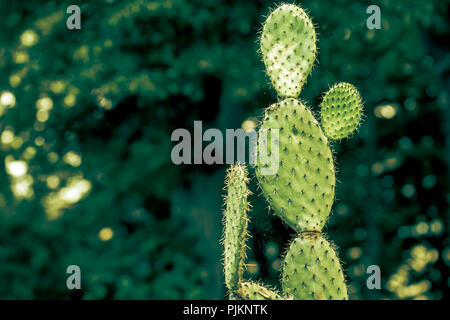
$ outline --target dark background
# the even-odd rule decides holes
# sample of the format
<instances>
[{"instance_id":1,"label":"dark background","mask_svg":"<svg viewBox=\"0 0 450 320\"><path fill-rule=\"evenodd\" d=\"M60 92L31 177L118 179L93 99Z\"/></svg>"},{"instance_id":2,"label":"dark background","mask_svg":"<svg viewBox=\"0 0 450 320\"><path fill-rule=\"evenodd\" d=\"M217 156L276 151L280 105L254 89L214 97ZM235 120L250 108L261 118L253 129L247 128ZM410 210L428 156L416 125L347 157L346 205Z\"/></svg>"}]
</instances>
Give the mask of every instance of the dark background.
<instances>
[{"instance_id":1,"label":"dark background","mask_svg":"<svg viewBox=\"0 0 450 320\"><path fill-rule=\"evenodd\" d=\"M226 165L174 165L170 160L172 130L179 128L193 129L193 120L202 120L205 128L240 128L245 120L259 117L263 109L278 100L258 54L258 30L274 3L270 1L169 0L165 1L10 1L0 0L0 299L223 299L225 295L221 263L222 197ZM449 0L382 1L310 0L299 3L308 12L317 26L319 59L300 96L316 113L321 94L338 80L356 84L365 102L365 118L358 135L334 145L338 184L333 213L324 231L338 247L348 281L350 299L441 299L449 297L450 275L449 201L450 126L449 85ZM258 279L277 287L282 256L293 234L271 212L252 180L253 189L247 278ZM81 6L82 30L67 30L65 9L72 3ZM73 264L80 265L82 274L81 290L66 289L66 267ZM366 267L373 264L381 267L382 290L366 289ZM381 6L382 30L368 30L366 8L372 4Z\"/></svg>"}]
</instances>

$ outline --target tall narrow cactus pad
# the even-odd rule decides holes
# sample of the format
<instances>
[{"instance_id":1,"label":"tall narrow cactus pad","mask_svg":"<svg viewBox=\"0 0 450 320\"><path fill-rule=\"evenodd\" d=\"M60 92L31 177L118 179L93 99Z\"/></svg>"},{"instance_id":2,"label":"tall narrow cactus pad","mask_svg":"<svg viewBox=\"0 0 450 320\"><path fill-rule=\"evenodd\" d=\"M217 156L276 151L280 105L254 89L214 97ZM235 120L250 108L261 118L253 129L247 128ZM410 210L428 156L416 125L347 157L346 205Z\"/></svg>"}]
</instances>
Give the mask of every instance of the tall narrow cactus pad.
<instances>
[{"instance_id":1,"label":"tall narrow cactus pad","mask_svg":"<svg viewBox=\"0 0 450 320\"><path fill-rule=\"evenodd\" d=\"M312 21L302 9L295 5L283 4L271 13L268 17L263 27L260 44L264 63L268 74L279 96L284 97L298 97L301 91L302 87L310 73L315 60L316 48L316 34Z\"/></svg>"},{"instance_id":2,"label":"tall narrow cactus pad","mask_svg":"<svg viewBox=\"0 0 450 320\"><path fill-rule=\"evenodd\" d=\"M325 95L321 104L321 122L326 135L331 139L339 140L349 136L358 126L360 122L362 111L362 101L358 90L352 85L348 83L338 83L331 88Z\"/></svg>"},{"instance_id":3,"label":"tall narrow cactus pad","mask_svg":"<svg viewBox=\"0 0 450 320\"><path fill-rule=\"evenodd\" d=\"M341 266L338 258L334 250L328 241L323 238L319 233L303 233L292 242L288 251L285 257L282 280L283 292L293 295L294 299L309 300L348 300L347 290Z\"/></svg>"},{"instance_id":4,"label":"tall narrow cactus pad","mask_svg":"<svg viewBox=\"0 0 450 320\"><path fill-rule=\"evenodd\" d=\"M281 295L273 290L271 290L259 284L252 282L244 282L240 284L239 290L238 288L237 293L242 299L249 300L286 300L286 298Z\"/></svg>"},{"instance_id":5,"label":"tall narrow cactus pad","mask_svg":"<svg viewBox=\"0 0 450 320\"><path fill-rule=\"evenodd\" d=\"M324 225L330 212L334 197L335 183L335 173L332 155L327 140L318 123L309 110L299 100L292 98L288 98L267 108L260 130L279 130L279 150L270 150L270 152L279 152L279 168L277 173L272 175L262 175L260 166L256 165L256 174L262 190L270 205L281 218L296 231L320 231Z\"/></svg>"},{"instance_id":6,"label":"tall narrow cactus pad","mask_svg":"<svg viewBox=\"0 0 450 320\"><path fill-rule=\"evenodd\" d=\"M249 193L247 186L248 178L245 166L238 164L230 167L227 172L226 183L227 194L225 198L226 207L224 213L224 235L223 239L224 249L224 270L226 287L231 291L236 290L242 278L246 251L247 226L248 222L247 212L249 208L247 197Z\"/></svg>"}]
</instances>

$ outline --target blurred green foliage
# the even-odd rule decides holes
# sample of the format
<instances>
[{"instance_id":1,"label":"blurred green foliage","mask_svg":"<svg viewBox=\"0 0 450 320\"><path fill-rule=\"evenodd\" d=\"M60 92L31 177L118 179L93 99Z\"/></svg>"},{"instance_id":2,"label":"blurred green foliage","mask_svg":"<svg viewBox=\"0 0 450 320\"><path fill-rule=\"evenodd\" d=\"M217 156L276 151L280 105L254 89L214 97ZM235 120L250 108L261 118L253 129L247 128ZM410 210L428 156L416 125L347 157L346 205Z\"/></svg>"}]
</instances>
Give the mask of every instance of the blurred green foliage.
<instances>
[{"instance_id":1,"label":"blurred green foliage","mask_svg":"<svg viewBox=\"0 0 450 320\"><path fill-rule=\"evenodd\" d=\"M169 299L220 299L225 297L221 272L221 199L225 166L175 166L170 162L171 134L176 127L192 129L194 120L202 120L205 127L238 128L244 120L255 117L276 98L258 53L257 33L273 2L265 1L168 0L164 1L75 1L82 9L82 30L68 31L65 9L72 1L0 1L0 70L0 298ZM301 2L317 26L319 45L318 62L301 96L317 113L321 93L338 80L356 84L364 98L366 117L358 135L335 147L339 179L336 205L326 231L339 247L349 282L350 298L435 299L448 297L450 284L449 191L450 136L449 83L449 1L393 1L306 0ZM275 285L279 276L280 259L291 237L287 228L272 218L253 184L252 236L248 275ZM82 267L82 291L67 291L65 270L72 263ZM367 290L365 268L373 263L382 267L382 290ZM372 3L381 7L382 30L366 29L366 7Z\"/></svg>"}]
</instances>

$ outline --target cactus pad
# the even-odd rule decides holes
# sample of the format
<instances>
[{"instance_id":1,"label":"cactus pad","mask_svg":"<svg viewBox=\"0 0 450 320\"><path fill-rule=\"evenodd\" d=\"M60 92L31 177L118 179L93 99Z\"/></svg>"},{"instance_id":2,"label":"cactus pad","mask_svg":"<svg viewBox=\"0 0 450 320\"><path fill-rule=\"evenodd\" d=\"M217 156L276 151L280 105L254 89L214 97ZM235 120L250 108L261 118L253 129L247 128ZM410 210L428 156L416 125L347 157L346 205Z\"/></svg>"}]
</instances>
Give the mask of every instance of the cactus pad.
<instances>
[{"instance_id":1,"label":"cactus pad","mask_svg":"<svg viewBox=\"0 0 450 320\"><path fill-rule=\"evenodd\" d=\"M347 300L348 296L341 264L332 245L322 236L322 229L330 213L335 191L335 171L332 153L328 139L341 139L347 137L358 128L362 113L362 100L355 87L347 83L340 83L332 87L324 96L321 106L321 127L309 109L297 98L313 66L316 53L316 36L313 24L305 12L296 5L282 4L268 16L262 30L260 41L261 51L267 72L278 94L283 100L268 107L261 122L257 140L255 172L261 190L270 206L297 234L297 238L291 243L284 259L282 281L283 291L279 293L260 284L242 279L247 231L248 193L246 168L240 165L230 166L226 182L228 191L224 221L225 277L230 299L262 300L315 299Z\"/></svg>"},{"instance_id":2,"label":"cactus pad","mask_svg":"<svg viewBox=\"0 0 450 320\"><path fill-rule=\"evenodd\" d=\"M266 113L261 126L261 130L269 130L279 129L279 166L278 173L271 175L262 175L260 167L256 166L256 174L262 190L270 205L281 218L296 231L320 231L324 225L330 212L334 197L335 179L335 173L332 155L326 138L317 122L307 107L295 98L288 98L267 108Z\"/></svg>"},{"instance_id":3,"label":"cactus pad","mask_svg":"<svg viewBox=\"0 0 450 320\"><path fill-rule=\"evenodd\" d=\"M316 48L316 34L312 21L302 9L295 5L283 4L270 14L265 23L262 31L260 43L261 51L267 72L279 96L284 97L298 97L301 91L302 87L310 73L315 60Z\"/></svg>"},{"instance_id":4,"label":"cactus pad","mask_svg":"<svg viewBox=\"0 0 450 320\"><path fill-rule=\"evenodd\" d=\"M362 111L362 101L358 90L352 85L348 83L338 83L329 90L324 97L321 106L321 123L326 135L331 139L337 140L350 136L358 126L360 122Z\"/></svg>"},{"instance_id":5,"label":"cactus pad","mask_svg":"<svg viewBox=\"0 0 450 320\"><path fill-rule=\"evenodd\" d=\"M225 282L228 289L233 290L237 288L242 277L246 252L247 225L248 221L247 213L249 206L247 199L249 192L247 185L248 180L247 175L247 170L243 165L237 164L230 167L227 172L226 183L227 194L225 199L226 207L224 213L224 235L223 239L224 249L224 262Z\"/></svg>"},{"instance_id":6,"label":"cactus pad","mask_svg":"<svg viewBox=\"0 0 450 320\"><path fill-rule=\"evenodd\" d=\"M240 284L239 290L238 288L237 293L242 299L249 300L288 300L285 298L278 293L263 286L259 284L252 282L244 282Z\"/></svg>"},{"instance_id":7,"label":"cactus pad","mask_svg":"<svg viewBox=\"0 0 450 320\"><path fill-rule=\"evenodd\" d=\"M284 293L292 294L294 299L309 300L348 300L347 290L344 277L339 260L334 250L328 241L323 238L319 233L303 233L292 242L285 258L283 270L282 284Z\"/></svg>"}]
</instances>

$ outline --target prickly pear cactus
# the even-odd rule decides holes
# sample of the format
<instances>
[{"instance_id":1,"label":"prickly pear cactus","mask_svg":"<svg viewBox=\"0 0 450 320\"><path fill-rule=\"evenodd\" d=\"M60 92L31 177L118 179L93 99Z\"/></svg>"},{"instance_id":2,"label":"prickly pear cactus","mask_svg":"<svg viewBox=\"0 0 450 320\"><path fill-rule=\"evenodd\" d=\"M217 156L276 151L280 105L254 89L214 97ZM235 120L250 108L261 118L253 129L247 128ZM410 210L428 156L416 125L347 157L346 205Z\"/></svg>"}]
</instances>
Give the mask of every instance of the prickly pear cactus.
<instances>
[{"instance_id":1,"label":"prickly pear cactus","mask_svg":"<svg viewBox=\"0 0 450 320\"><path fill-rule=\"evenodd\" d=\"M282 283L284 292L289 292L297 299L305 300L314 299L325 300L323 299L336 300L343 300L348 298L346 286L339 260L331 244L319 233L315 233L302 232L291 244L289 249L286 254L284 263Z\"/></svg>"},{"instance_id":2,"label":"prickly pear cactus","mask_svg":"<svg viewBox=\"0 0 450 320\"><path fill-rule=\"evenodd\" d=\"M314 63L316 51L316 35L312 21L303 10L295 5L282 5L269 15L263 27L260 44L263 57L267 72L280 97L297 97L311 70Z\"/></svg>"},{"instance_id":3,"label":"prickly pear cactus","mask_svg":"<svg viewBox=\"0 0 450 320\"><path fill-rule=\"evenodd\" d=\"M227 195L225 200L226 206L224 214L224 236L223 240L224 250L224 260L225 284L230 291L236 290L242 277L246 255L247 224L248 222L247 213L249 206L247 201L247 197L249 193L247 186L248 181L246 168L240 165L229 167L227 174L226 181Z\"/></svg>"},{"instance_id":4,"label":"prickly pear cactus","mask_svg":"<svg viewBox=\"0 0 450 320\"><path fill-rule=\"evenodd\" d=\"M242 165L234 165L227 173L227 208L225 215L225 278L231 297L245 299L349 299L341 265L333 245L328 242L322 232L332 208L335 189L335 170L329 139L339 140L350 136L358 128L362 114L362 100L356 88L349 83L338 83L326 92L320 107L321 124L316 120L309 109L297 98L315 62L316 46L316 35L312 21L301 8L295 5L283 4L273 11L266 20L261 35L261 51L267 72L281 100L266 109L259 130L259 135L268 134L267 138L276 137L275 145L258 142L255 172L260 187L270 206L283 221L297 232L297 238L293 240L284 258L282 280L283 293L278 293L265 287L261 284L246 282L242 279L242 261L245 254L238 253L245 245L245 241L236 244L242 237L243 221L247 222L246 209L227 209L234 208L248 208L247 199L248 192L237 192L234 183L241 186L239 190L246 190L247 174ZM263 169L269 166L267 160L261 161L263 154L278 154L278 171L269 174ZM231 175L237 180L232 183Z\"/></svg>"},{"instance_id":5,"label":"prickly pear cactus","mask_svg":"<svg viewBox=\"0 0 450 320\"><path fill-rule=\"evenodd\" d=\"M338 83L331 88L325 95L321 105L321 120L323 128L327 136L336 140L345 138L352 134L359 125L362 112L362 102L358 90L353 85L346 83Z\"/></svg>"},{"instance_id":6,"label":"prickly pear cactus","mask_svg":"<svg viewBox=\"0 0 450 320\"><path fill-rule=\"evenodd\" d=\"M286 223L298 232L303 230L320 231L324 225L329 214L334 197L335 173L331 151L328 144L328 140L313 115L303 103L294 98L287 98L282 101L269 107L266 111L259 131L279 129L279 143L275 152L279 152L279 171L273 175L261 175L261 164L256 167L256 172L261 188L269 203Z\"/></svg>"},{"instance_id":7,"label":"prickly pear cactus","mask_svg":"<svg viewBox=\"0 0 450 320\"><path fill-rule=\"evenodd\" d=\"M264 286L254 282L242 282L238 288L237 292L239 296L246 300L282 300L291 299L291 297L284 297L278 293L274 291L269 289Z\"/></svg>"}]
</instances>

